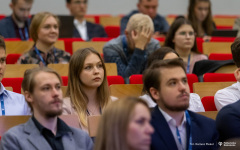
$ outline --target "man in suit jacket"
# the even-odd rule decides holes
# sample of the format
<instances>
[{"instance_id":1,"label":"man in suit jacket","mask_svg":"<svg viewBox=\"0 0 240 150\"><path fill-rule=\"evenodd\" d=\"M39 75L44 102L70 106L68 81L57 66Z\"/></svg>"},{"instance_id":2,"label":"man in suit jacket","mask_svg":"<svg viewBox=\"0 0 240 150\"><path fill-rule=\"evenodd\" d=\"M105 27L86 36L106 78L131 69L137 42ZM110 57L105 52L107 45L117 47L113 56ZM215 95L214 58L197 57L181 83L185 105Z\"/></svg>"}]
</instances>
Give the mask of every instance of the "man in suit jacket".
<instances>
[{"instance_id":1,"label":"man in suit jacket","mask_svg":"<svg viewBox=\"0 0 240 150\"><path fill-rule=\"evenodd\" d=\"M10 7L12 10L12 15L0 20L0 35L1 35L5 38L21 38L21 40L27 40L29 39L29 35L30 17L29 19L30 12L33 2L33 0L11 0Z\"/></svg>"},{"instance_id":2,"label":"man in suit jacket","mask_svg":"<svg viewBox=\"0 0 240 150\"><path fill-rule=\"evenodd\" d=\"M215 124L215 121L211 119L187 110L189 106L189 92L190 92L187 80L184 64L181 58L175 58L177 59L165 60L159 61L154 63L145 71L143 79L144 79L144 87L153 99L157 104L152 113L152 119L151 124L156 129L152 137L151 149L154 150L160 149L165 150L199 149L210 150L217 149L217 143L218 135Z\"/></svg>"},{"instance_id":3,"label":"man in suit jacket","mask_svg":"<svg viewBox=\"0 0 240 150\"><path fill-rule=\"evenodd\" d=\"M79 37L86 41L88 41L92 39L94 37L107 37L107 35L104 29L101 25L99 25L86 21L85 17L87 9L87 6L88 0L66 0L66 5L69 10L74 17L74 22L73 37Z\"/></svg>"},{"instance_id":4,"label":"man in suit jacket","mask_svg":"<svg viewBox=\"0 0 240 150\"><path fill-rule=\"evenodd\" d=\"M74 149L83 150L92 150L93 146L92 140L90 138L87 133L79 129L73 128L65 124L60 118L56 117L62 113L62 94L61 85L62 83L61 78L58 73L49 68L34 68L25 72L22 87L24 94L26 100L32 109L33 115L26 124L22 124L12 128L4 134L1 140L0 149L7 150L13 149L15 150L19 149L30 150L36 149L41 150L70 150Z\"/></svg>"},{"instance_id":5,"label":"man in suit jacket","mask_svg":"<svg viewBox=\"0 0 240 150\"><path fill-rule=\"evenodd\" d=\"M222 141L223 141L234 138L240 138L240 108L240 101L238 100L237 102L227 105L220 110L217 116L216 121L217 128L219 132L220 137L219 140Z\"/></svg>"}]
</instances>

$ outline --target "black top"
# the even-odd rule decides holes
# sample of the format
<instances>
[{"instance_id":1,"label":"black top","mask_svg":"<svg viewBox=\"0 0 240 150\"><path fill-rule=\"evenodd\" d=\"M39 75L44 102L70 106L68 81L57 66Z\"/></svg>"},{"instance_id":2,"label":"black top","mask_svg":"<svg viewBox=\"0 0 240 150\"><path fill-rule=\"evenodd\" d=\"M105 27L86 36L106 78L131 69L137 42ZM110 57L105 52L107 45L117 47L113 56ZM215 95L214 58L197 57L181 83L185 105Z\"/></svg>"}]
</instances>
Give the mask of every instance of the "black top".
<instances>
[{"instance_id":1,"label":"black top","mask_svg":"<svg viewBox=\"0 0 240 150\"><path fill-rule=\"evenodd\" d=\"M71 132L71 130L68 126L68 125L64 123L61 119L58 118L57 123L57 130L56 137L52 132L52 131L48 129L43 126L36 120L34 116L32 116L32 119L37 128L47 141L53 150L64 150L63 143L62 144L62 139L63 135L68 134L68 132Z\"/></svg>"}]
</instances>

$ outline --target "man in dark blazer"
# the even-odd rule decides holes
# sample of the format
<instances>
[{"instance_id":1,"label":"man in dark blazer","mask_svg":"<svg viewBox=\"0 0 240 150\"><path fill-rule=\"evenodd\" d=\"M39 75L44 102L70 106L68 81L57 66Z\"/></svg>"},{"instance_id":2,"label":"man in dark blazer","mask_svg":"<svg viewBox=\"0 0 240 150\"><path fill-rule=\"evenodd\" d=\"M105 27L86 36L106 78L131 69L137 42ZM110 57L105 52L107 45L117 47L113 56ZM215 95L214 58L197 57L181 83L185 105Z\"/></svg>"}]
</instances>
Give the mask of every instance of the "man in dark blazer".
<instances>
[{"instance_id":1,"label":"man in dark blazer","mask_svg":"<svg viewBox=\"0 0 240 150\"><path fill-rule=\"evenodd\" d=\"M220 110L217 116L216 121L216 125L219 132L220 138L219 136L219 141L223 142L223 141L234 138L240 138L240 101L238 100L237 102L227 105Z\"/></svg>"},{"instance_id":2,"label":"man in dark blazer","mask_svg":"<svg viewBox=\"0 0 240 150\"><path fill-rule=\"evenodd\" d=\"M21 38L21 40L27 40L29 39L29 35L30 17L29 19L30 12L33 2L33 0L11 0L10 7L12 10L12 15L0 20L0 35L1 35L5 38Z\"/></svg>"},{"instance_id":3,"label":"man in dark blazer","mask_svg":"<svg viewBox=\"0 0 240 150\"><path fill-rule=\"evenodd\" d=\"M181 58L166 60L156 62L153 64L145 71L143 79L144 79L144 87L150 95L157 105L153 110L152 115L152 119L151 123L155 130L152 136L151 150L157 150L159 149L164 150L180 150L184 149L205 150L210 150L217 149L217 145L218 135L215 124L215 121L211 119L192 112L187 109L189 105L189 88L186 75L184 64Z\"/></svg>"},{"instance_id":4,"label":"man in dark blazer","mask_svg":"<svg viewBox=\"0 0 240 150\"><path fill-rule=\"evenodd\" d=\"M91 139L86 132L76 128L70 127L59 118L58 117L62 112L62 102L63 104L61 85L62 83L60 75L56 72L49 68L34 68L25 72L24 77L22 84L22 89L23 89L25 98L32 110L33 116L29 119L27 123L16 126L7 131L3 136L1 140L0 146L0 150L31 150L35 149L40 150L51 150L49 149L58 150L93 150L93 144Z\"/></svg>"},{"instance_id":5,"label":"man in dark blazer","mask_svg":"<svg viewBox=\"0 0 240 150\"><path fill-rule=\"evenodd\" d=\"M104 29L101 25L96 24L86 21L85 17L87 9L87 6L88 0L66 0L66 5L69 10L74 17L74 23L73 21L74 26L73 33L73 37L79 37L86 41L88 41L92 39L94 37L107 37L107 35Z\"/></svg>"}]
</instances>

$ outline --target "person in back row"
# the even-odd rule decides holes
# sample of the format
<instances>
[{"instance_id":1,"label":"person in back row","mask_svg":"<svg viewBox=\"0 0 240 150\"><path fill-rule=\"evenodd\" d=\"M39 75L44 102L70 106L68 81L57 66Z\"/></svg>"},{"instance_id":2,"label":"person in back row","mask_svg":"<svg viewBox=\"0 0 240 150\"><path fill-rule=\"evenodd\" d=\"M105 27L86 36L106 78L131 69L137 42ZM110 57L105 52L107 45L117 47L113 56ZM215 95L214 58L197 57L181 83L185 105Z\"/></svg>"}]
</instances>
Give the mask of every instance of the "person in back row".
<instances>
[{"instance_id":1,"label":"person in back row","mask_svg":"<svg viewBox=\"0 0 240 150\"><path fill-rule=\"evenodd\" d=\"M17 115L30 115L30 109L27 104L23 95L10 91L6 90L3 85L4 84L0 83L0 94L1 108L0 115L2 116L6 115L7 116L12 115L16 116ZM6 67L6 46L4 40L2 36L0 36L0 82L2 82L4 75Z\"/></svg>"},{"instance_id":2,"label":"person in back row","mask_svg":"<svg viewBox=\"0 0 240 150\"><path fill-rule=\"evenodd\" d=\"M30 33L32 40L33 38L34 43L33 47L19 58L17 63L20 64L38 64L41 66L46 66L51 63L68 63L70 59L70 53L64 51L56 48L54 45L57 42L59 34L59 22L58 18L54 14L47 12L40 12L35 15L32 21L30 28Z\"/></svg>"},{"instance_id":3,"label":"person in back row","mask_svg":"<svg viewBox=\"0 0 240 150\"><path fill-rule=\"evenodd\" d=\"M164 17L158 14L157 13L158 4L158 0L138 0L137 6L138 10L135 10L130 13L122 18L121 21L121 34L124 34L127 26L127 24L132 15L136 14L137 13L141 13L147 15L152 19L154 26L154 32L153 37L157 37L165 35L168 31L169 27L168 23Z\"/></svg>"},{"instance_id":4,"label":"person in back row","mask_svg":"<svg viewBox=\"0 0 240 150\"><path fill-rule=\"evenodd\" d=\"M12 15L0 20L0 35L1 35L5 38L21 38L21 40L28 40L29 38L29 31L30 21L31 21L29 17L31 8L32 8L33 0L11 0L10 7L12 10Z\"/></svg>"},{"instance_id":5,"label":"person in back row","mask_svg":"<svg viewBox=\"0 0 240 150\"><path fill-rule=\"evenodd\" d=\"M62 92L61 88L62 82L60 75L52 69L44 67L39 67L31 69L25 71L22 86L25 98L32 110L33 116L24 124L19 125L14 127L10 129L2 136L0 146L0 150L31 150L35 149L42 150L75 150L73 149L82 150L93 150L93 144L91 138L84 132L82 130L70 127L58 117L62 112Z\"/></svg>"},{"instance_id":6,"label":"person in back row","mask_svg":"<svg viewBox=\"0 0 240 150\"><path fill-rule=\"evenodd\" d=\"M94 37L107 37L107 35L103 27L100 25L89 22L84 18L86 14L88 2L88 0L66 0L66 6L74 17L74 21L73 23L75 27L73 30L73 37L80 37L84 40L87 41L91 40Z\"/></svg>"},{"instance_id":7,"label":"person in back row","mask_svg":"<svg viewBox=\"0 0 240 150\"><path fill-rule=\"evenodd\" d=\"M175 59L171 59L158 61L152 64L144 73L143 79L144 83L144 87L150 95L153 100L157 103L157 106L153 109L152 114L152 118L151 123L155 130L153 134L152 139L151 150L183 150L187 149L202 150L213 150L218 148L218 133L216 129L215 121L211 119L188 110L187 109L189 106L189 88L186 75L186 71L183 62L181 58L177 58Z\"/></svg>"},{"instance_id":8,"label":"person in back row","mask_svg":"<svg viewBox=\"0 0 240 150\"><path fill-rule=\"evenodd\" d=\"M211 37L213 30L216 29L216 26L213 20L211 8L211 1L209 0L189 0L188 13L187 19L188 18L191 22L195 31L196 31L196 36L199 37L203 37L204 42L205 41L209 41Z\"/></svg>"},{"instance_id":9,"label":"person in back row","mask_svg":"<svg viewBox=\"0 0 240 150\"><path fill-rule=\"evenodd\" d=\"M194 29L191 23L186 19L182 17L179 17L173 22L166 37L166 39L164 45L170 47L176 51L182 59L183 59L187 74L191 74L194 66L197 61L209 59L208 58L206 55L202 54L198 51L196 41L196 37Z\"/></svg>"},{"instance_id":10,"label":"person in back row","mask_svg":"<svg viewBox=\"0 0 240 150\"><path fill-rule=\"evenodd\" d=\"M224 106L237 102L240 98L240 62L240 37L236 38L234 42L233 42L231 46L231 50L234 62L237 67L237 68L234 72L235 77L237 81L237 83L235 83L230 86L223 89L217 91L214 97L214 100L217 110L221 110Z\"/></svg>"},{"instance_id":11,"label":"person in back row","mask_svg":"<svg viewBox=\"0 0 240 150\"><path fill-rule=\"evenodd\" d=\"M127 25L127 27L125 31L125 35L121 35L105 44L105 45L103 49L104 57L105 62L117 63L117 68L118 74L125 78L127 78L133 74L141 74L145 68L146 62L147 59L149 55L160 47L159 41L155 40L156 39L151 38L154 30L153 23L150 17L146 15L138 13L138 14L133 15L130 19Z\"/></svg>"},{"instance_id":12,"label":"person in back row","mask_svg":"<svg viewBox=\"0 0 240 150\"><path fill-rule=\"evenodd\" d=\"M161 48L152 53L148 58L147 63L147 68L151 66L154 62L161 60L171 59L178 58L179 56L176 52L176 51L171 48L167 47L161 47ZM202 103L200 98L198 94L194 93L190 93L189 104L189 106L188 110L190 110L194 112L203 112L205 111ZM144 95L140 96L140 97L148 103L149 107L155 107L157 105L152 99L148 93L147 93L145 89L143 89L143 91Z\"/></svg>"}]
</instances>

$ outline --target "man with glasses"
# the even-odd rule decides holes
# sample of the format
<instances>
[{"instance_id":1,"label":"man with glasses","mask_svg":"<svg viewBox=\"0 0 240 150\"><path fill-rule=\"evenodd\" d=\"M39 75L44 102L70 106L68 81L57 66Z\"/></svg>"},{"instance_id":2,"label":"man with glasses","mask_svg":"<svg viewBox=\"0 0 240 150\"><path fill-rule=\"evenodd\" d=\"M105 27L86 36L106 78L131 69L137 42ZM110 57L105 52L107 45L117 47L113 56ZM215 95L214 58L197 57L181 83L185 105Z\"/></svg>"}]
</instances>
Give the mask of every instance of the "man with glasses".
<instances>
[{"instance_id":1,"label":"man with glasses","mask_svg":"<svg viewBox=\"0 0 240 150\"><path fill-rule=\"evenodd\" d=\"M74 18L74 23L73 21L74 26L73 33L73 37L79 37L86 41L88 41L92 39L94 37L107 37L107 35L103 27L99 25L86 21L85 17L87 9L88 1L89 0L66 0L66 6L69 10L72 16L73 14Z\"/></svg>"},{"instance_id":2,"label":"man with glasses","mask_svg":"<svg viewBox=\"0 0 240 150\"><path fill-rule=\"evenodd\" d=\"M0 35L1 35L5 38L19 38L22 40L27 40L29 39L29 35L30 17L29 19L30 12L33 2L33 0L11 0L10 7L12 10L12 15L5 18L0 21Z\"/></svg>"}]
</instances>

